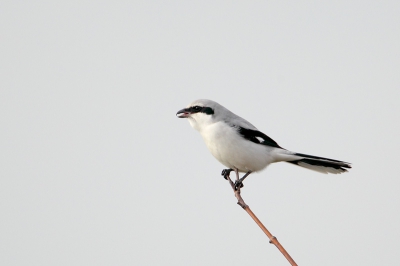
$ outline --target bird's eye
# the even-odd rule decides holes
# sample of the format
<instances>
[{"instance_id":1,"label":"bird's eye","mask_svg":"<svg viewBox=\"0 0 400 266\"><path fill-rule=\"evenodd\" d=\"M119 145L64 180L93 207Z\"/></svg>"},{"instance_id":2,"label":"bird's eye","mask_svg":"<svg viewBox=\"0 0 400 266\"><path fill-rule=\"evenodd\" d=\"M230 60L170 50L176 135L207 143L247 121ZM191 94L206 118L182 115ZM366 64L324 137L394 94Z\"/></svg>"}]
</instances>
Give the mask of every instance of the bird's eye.
<instances>
[{"instance_id":1,"label":"bird's eye","mask_svg":"<svg viewBox=\"0 0 400 266\"><path fill-rule=\"evenodd\" d=\"M201 107L199 106L195 106L192 108L196 111L200 111L201 109Z\"/></svg>"}]
</instances>

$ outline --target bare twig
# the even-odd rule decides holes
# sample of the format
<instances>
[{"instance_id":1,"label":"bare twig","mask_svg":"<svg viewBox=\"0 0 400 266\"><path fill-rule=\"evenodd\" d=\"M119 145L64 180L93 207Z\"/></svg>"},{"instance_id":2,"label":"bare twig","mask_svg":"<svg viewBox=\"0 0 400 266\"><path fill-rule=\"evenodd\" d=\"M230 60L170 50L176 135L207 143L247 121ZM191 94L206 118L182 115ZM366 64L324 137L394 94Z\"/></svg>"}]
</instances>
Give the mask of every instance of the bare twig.
<instances>
[{"instance_id":1,"label":"bare twig","mask_svg":"<svg viewBox=\"0 0 400 266\"><path fill-rule=\"evenodd\" d=\"M241 206L252 218L263 231L267 236L270 240L269 243L274 244L285 257L289 262L292 266L297 266L296 262L294 261L288 253L279 242L276 237L272 235L257 217L251 210L249 206L245 203L242 197L241 198L240 185L239 187L235 189L235 185L232 181L228 174L227 179L230 184L238 201L237 204ZM235 170L236 174L236 180L239 180L239 174L237 170Z\"/></svg>"}]
</instances>

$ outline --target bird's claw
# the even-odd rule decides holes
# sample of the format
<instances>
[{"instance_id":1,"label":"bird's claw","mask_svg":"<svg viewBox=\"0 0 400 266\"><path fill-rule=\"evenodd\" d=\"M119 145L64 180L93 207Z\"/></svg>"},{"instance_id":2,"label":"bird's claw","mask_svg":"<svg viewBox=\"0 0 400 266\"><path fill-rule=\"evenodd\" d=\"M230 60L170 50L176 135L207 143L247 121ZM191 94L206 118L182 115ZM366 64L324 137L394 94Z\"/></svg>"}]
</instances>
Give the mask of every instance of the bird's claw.
<instances>
[{"instance_id":1,"label":"bird's claw","mask_svg":"<svg viewBox=\"0 0 400 266\"><path fill-rule=\"evenodd\" d=\"M228 178L230 174L231 171L233 171L233 169L223 169L221 174L227 181L228 179Z\"/></svg>"},{"instance_id":2,"label":"bird's claw","mask_svg":"<svg viewBox=\"0 0 400 266\"><path fill-rule=\"evenodd\" d=\"M238 180L236 180L234 184L235 190L237 190L245 186L243 184L242 181Z\"/></svg>"}]
</instances>

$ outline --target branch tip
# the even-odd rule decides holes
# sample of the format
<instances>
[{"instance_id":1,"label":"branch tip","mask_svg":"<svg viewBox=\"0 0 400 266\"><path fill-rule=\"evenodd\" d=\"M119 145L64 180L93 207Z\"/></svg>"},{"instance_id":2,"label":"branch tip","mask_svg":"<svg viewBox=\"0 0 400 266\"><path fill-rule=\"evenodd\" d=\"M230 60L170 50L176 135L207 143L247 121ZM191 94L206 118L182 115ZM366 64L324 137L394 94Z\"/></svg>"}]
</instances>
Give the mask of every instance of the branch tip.
<instances>
[{"instance_id":1,"label":"branch tip","mask_svg":"<svg viewBox=\"0 0 400 266\"><path fill-rule=\"evenodd\" d=\"M252 218L267 236L270 240L269 242L270 244L274 244L278 249L284 256L292 266L297 266L296 262L295 262L279 242L276 237L272 235L257 217L251 210L249 206L246 204L241 196L240 186L237 188L235 188L235 185L230 178L228 174L226 177L234 192L234 194L238 201L237 204L243 208ZM239 180L239 177L237 169L236 172L236 179Z\"/></svg>"}]
</instances>

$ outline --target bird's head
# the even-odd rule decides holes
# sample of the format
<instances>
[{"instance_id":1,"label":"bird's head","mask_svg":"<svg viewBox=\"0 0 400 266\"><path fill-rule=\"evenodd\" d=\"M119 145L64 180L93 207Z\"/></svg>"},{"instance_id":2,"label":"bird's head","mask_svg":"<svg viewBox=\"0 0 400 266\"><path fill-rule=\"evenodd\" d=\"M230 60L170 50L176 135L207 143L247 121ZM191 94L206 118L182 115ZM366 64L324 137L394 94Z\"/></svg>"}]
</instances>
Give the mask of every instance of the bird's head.
<instances>
[{"instance_id":1,"label":"bird's head","mask_svg":"<svg viewBox=\"0 0 400 266\"><path fill-rule=\"evenodd\" d=\"M176 114L178 118L188 118L190 123L192 127L199 131L206 126L213 123L215 121L216 113L221 106L217 103L213 101L204 99L194 101L185 108L180 110Z\"/></svg>"}]
</instances>

